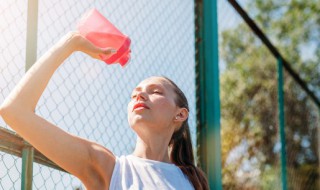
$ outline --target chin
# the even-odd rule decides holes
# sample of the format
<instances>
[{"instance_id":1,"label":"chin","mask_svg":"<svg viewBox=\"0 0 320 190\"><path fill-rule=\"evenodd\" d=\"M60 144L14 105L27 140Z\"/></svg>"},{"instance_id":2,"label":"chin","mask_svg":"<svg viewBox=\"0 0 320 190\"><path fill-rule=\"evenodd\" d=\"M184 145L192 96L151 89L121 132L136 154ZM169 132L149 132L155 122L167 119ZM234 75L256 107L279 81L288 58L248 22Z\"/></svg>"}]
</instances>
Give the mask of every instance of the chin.
<instances>
[{"instance_id":1,"label":"chin","mask_svg":"<svg viewBox=\"0 0 320 190\"><path fill-rule=\"evenodd\" d=\"M129 123L131 128L134 129L140 128L143 127L143 128L149 125L147 124L149 123L147 119L146 121L146 118L144 118L140 116L141 117L137 117L131 118L131 121Z\"/></svg>"}]
</instances>

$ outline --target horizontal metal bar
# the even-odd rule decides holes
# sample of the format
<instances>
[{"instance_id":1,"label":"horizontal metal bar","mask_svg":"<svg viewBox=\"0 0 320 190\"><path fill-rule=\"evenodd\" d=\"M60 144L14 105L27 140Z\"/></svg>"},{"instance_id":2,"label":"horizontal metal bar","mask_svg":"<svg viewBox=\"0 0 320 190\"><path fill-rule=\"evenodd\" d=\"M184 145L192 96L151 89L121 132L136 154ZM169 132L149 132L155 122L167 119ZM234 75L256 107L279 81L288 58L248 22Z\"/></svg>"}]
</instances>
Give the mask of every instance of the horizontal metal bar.
<instances>
[{"instance_id":1,"label":"horizontal metal bar","mask_svg":"<svg viewBox=\"0 0 320 190\"><path fill-rule=\"evenodd\" d=\"M0 151L22 158L22 152L25 147L32 147L32 146L16 133L12 131L2 127L0 127ZM50 160L37 150L34 147L34 162L56 169L61 171L66 172L65 170L60 167Z\"/></svg>"}]
</instances>

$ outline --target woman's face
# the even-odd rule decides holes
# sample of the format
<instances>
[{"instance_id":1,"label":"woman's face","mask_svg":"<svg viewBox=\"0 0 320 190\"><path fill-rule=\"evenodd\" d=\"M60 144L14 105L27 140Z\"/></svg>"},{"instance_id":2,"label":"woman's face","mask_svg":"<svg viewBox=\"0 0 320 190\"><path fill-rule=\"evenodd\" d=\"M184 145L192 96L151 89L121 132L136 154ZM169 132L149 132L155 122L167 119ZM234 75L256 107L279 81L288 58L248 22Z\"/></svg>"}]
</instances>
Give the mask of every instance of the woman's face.
<instances>
[{"instance_id":1,"label":"woman's face","mask_svg":"<svg viewBox=\"0 0 320 190\"><path fill-rule=\"evenodd\" d=\"M128 117L129 125L137 132L145 130L153 130L153 132L173 132L174 130L172 124L177 113L179 109L176 105L174 100L175 94L173 87L170 82L163 78L159 77L153 77L147 79L143 81L133 90L130 101L128 105Z\"/></svg>"}]
</instances>

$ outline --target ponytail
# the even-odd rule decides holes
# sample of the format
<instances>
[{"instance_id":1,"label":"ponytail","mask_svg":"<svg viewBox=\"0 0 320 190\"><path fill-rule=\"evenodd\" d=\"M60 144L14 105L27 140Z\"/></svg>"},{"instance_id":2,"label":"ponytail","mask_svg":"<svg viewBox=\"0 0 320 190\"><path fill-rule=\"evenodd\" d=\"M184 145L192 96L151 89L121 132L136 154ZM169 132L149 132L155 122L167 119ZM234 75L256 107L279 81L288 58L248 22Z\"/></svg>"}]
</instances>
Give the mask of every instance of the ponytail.
<instances>
[{"instance_id":1,"label":"ponytail","mask_svg":"<svg viewBox=\"0 0 320 190\"><path fill-rule=\"evenodd\" d=\"M172 162L182 170L182 171L188 178L196 190L209 190L208 182L203 171L194 165L194 158L190 132L188 123L188 119L186 119L178 130L174 132L171 139L169 145L170 150L171 148L170 154L170 158ZM188 103L186 98L184 94L180 89L174 82L167 78L163 77L172 84L176 95L175 101L177 106L181 108L185 108L189 111Z\"/></svg>"},{"instance_id":2,"label":"ponytail","mask_svg":"<svg viewBox=\"0 0 320 190\"><path fill-rule=\"evenodd\" d=\"M187 176L189 180L193 185L196 190L209 190L207 179L202 171L194 165L194 157L192 147L189 127L187 121L185 121L182 125L179 130L174 133L171 140L169 145L171 148L170 158L173 163L181 169L183 173Z\"/></svg>"}]
</instances>

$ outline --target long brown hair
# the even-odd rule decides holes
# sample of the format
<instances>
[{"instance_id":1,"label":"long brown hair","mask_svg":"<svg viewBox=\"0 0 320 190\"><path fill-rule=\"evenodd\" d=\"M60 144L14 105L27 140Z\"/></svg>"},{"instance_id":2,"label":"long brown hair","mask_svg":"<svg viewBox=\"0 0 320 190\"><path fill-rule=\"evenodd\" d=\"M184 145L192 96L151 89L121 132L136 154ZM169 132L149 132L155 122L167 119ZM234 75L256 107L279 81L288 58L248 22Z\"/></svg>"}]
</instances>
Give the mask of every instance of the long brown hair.
<instances>
[{"instance_id":1,"label":"long brown hair","mask_svg":"<svg viewBox=\"0 0 320 190\"><path fill-rule=\"evenodd\" d=\"M187 176L189 180L193 185L196 190L209 190L208 182L206 176L202 170L195 166L194 161L193 149L191 141L191 137L188 123L188 119L186 119L178 130L174 132L169 145L171 149L170 156L171 161L182 170L183 173ZM173 85L176 95L175 102L177 106L181 108L185 108L189 111L188 101L186 97L180 88L171 80L166 77L163 77Z\"/></svg>"}]
</instances>

